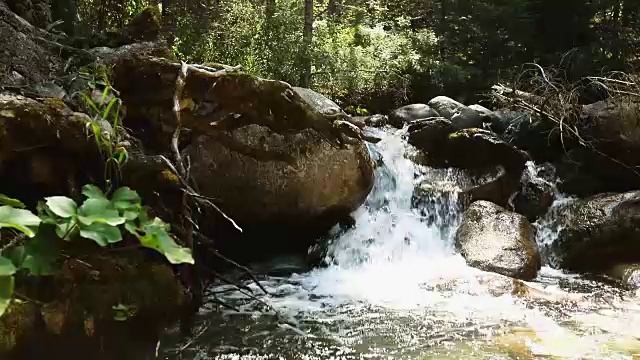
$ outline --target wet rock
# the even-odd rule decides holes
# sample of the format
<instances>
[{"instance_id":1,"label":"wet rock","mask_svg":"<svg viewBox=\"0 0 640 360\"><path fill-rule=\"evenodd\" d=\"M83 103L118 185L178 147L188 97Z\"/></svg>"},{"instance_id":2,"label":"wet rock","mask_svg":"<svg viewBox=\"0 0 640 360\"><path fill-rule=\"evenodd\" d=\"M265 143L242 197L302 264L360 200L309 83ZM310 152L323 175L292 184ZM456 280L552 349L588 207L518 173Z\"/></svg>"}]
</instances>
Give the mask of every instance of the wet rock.
<instances>
[{"instance_id":1,"label":"wet rock","mask_svg":"<svg viewBox=\"0 0 640 360\"><path fill-rule=\"evenodd\" d=\"M546 214L553 203L554 199L554 189L553 185L537 175L525 173L523 177L521 187L514 197L512 203L515 211L527 217L530 222L534 222L539 218Z\"/></svg>"},{"instance_id":2,"label":"wet rock","mask_svg":"<svg viewBox=\"0 0 640 360\"><path fill-rule=\"evenodd\" d=\"M630 264L620 264L613 267L605 273L606 274L622 282L626 286L635 289L640 289L640 263L634 263Z\"/></svg>"},{"instance_id":3,"label":"wet rock","mask_svg":"<svg viewBox=\"0 0 640 360\"><path fill-rule=\"evenodd\" d=\"M382 127L388 124L388 117L385 115L377 114L369 117L365 119L365 123L367 126L376 127Z\"/></svg>"},{"instance_id":4,"label":"wet rock","mask_svg":"<svg viewBox=\"0 0 640 360\"><path fill-rule=\"evenodd\" d=\"M468 201L465 192L455 183L448 181L425 181L418 185L414 190L411 201L412 207L418 211L421 216L425 219L425 223L429 226L435 226L445 233L452 229L457 222L458 218L451 213L457 209L461 209Z\"/></svg>"},{"instance_id":5,"label":"wet rock","mask_svg":"<svg viewBox=\"0 0 640 360\"><path fill-rule=\"evenodd\" d=\"M471 205L464 215L463 220L455 236L455 245L470 266L511 277L524 280L533 280L541 266L541 260L535 240L532 226L523 215L510 212L492 203L485 201L477 201Z\"/></svg>"},{"instance_id":6,"label":"wet rock","mask_svg":"<svg viewBox=\"0 0 640 360\"><path fill-rule=\"evenodd\" d=\"M640 192L635 191L625 193L596 195L588 198L574 201L559 210L555 216L555 222L554 226L558 232L557 238L550 247L552 255L552 265L574 271L589 272L603 272L617 264L640 262L640 205Z\"/></svg>"},{"instance_id":7,"label":"wet rock","mask_svg":"<svg viewBox=\"0 0 640 360\"><path fill-rule=\"evenodd\" d=\"M478 175L480 184L469 188L464 191L465 198L470 202L481 200L488 201L503 207L509 207L509 202L514 195L518 191L519 183L517 176L509 172L502 166L498 166L492 169L485 169L484 173Z\"/></svg>"},{"instance_id":8,"label":"wet rock","mask_svg":"<svg viewBox=\"0 0 640 360\"><path fill-rule=\"evenodd\" d=\"M468 169L479 169L501 165L509 172L517 173L521 173L527 160L529 159L526 153L503 141L494 133L480 129L464 129L451 134L447 138L447 145L438 154L434 154L433 158L437 162Z\"/></svg>"},{"instance_id":9,"label":"wet rock","mask_svg":"<svg viewBox=\"0 0 640 360\"><path fill-rule=\"evenodd\" d=\"M441 117L431 119L424 119L418 120L410 125L408 129L408 142L428 155L444 147L448 139L449 134L455 131L455 129L449 120Z\"/></svg>"},{"instance_id":10,"label":"wet rock","mask_svg":"<svg viewBox=\"0 0 640 360\"><path fill-rule=\"evenodd\" d=\"M388 115L388 123L393 126L397 128L402 128L404 125L416 120L421 119L436 117L440 116L437 111L436 111L429 106L424 104L413 104L411 105L404 106L395 110Z\"/></svg>"}]
</instances>

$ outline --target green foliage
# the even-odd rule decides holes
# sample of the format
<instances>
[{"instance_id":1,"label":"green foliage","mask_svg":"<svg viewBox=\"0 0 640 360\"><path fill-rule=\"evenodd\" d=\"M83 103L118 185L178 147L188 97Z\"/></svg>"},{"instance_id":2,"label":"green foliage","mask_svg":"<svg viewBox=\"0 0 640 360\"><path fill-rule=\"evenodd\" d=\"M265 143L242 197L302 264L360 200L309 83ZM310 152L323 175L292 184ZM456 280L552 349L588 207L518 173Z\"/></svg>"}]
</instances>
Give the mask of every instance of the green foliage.
<instances>
[{"instance_id":1,"label":"green foliage","mask_svg":"<svg viewBox=\"0 0 640 360\"><path fill-rule=\"evenodd\" d=\"M61 247L58 241L91 241L103 248L121 242L123 238L123 231L139 241L140 246L152 249L161 254L172 264L195 263L190 249L179 246L170 234L170 226L158 218L150 219L137 192L125 187L118 188L110 198L98 187L91 185L85 185L82 192L86 198L80 206L72 199L62 196L50 196L38 204L38 216L27 210L5 205L0 207L0 228L9 228L17 230L30 238L24 245L12 247L9 254L0 255L0 316L4 313L12 298L15 280L14 275L21 271L30 276L44 276L54 274L61 254ZM4 201L24 207L19 201L5 197Z\"/></svg>"},{"instance_id":2,"label":"green foliage","mask_svg":"<svg viewBox=\"0 0 640 360\"><path fill-rule=\"evenodd\" d=\"M103 65L97 64L92 67L86 67L80 70L80 75L87 83L88 88L80 93L88 109L91 119L87 121L86 126L90 134L95 140L97 146L104 155L105 159L105 179L110 180L120 176L120 169L128 159L128 153L124 145L124 132L121 128L121 112L122 100L118 97L118 93L111 85L109 79L110 69Z\"/></svg>"}]
</instances>

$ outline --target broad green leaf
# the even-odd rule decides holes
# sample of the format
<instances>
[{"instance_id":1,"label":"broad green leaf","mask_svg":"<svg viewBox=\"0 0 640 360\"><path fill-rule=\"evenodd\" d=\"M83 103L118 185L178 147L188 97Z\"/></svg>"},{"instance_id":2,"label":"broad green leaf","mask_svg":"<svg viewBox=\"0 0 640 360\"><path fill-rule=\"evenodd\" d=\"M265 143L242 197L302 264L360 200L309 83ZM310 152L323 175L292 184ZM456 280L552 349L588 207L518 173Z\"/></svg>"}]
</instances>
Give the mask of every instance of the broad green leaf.
<instances>
[{"instance_id":1,"label":"broad green leaf","mask_svg":"<svg viewBox=\"0 0 640 360\"><path fill-rule=\"evenodd\" d=\"M67 197L61 196L54 196L45 198L46 204L51 211L56 215L63 218L68 218L76 215L77 211L77 205L74 200Z\"/></svg>"},{"instance_id":2,"label":"broad green leaf","mask_svg":"<svg viewBox=\"0 0 640 360\"><path fill-rule=\"evenodd\" d=\"M13 293L14 291L15 281L13 276L0 276L0 317L4 314L9 306L12 300Z\"/></svg>"},{"instance_id":3,"label":"broad green leaf","mask_svg":"<svg viewBox=\"0 0 640 360\"><path fill-rule=\"evenodd\" d=\"M126 218L121 216L110 201L106 199L91 198L86 200L78 210L78 220L85 225L90 225L94 223L104 223L114 227L122 224L126 221Z\"/></svg>"},{"instance_id":4,"label":"broad green leaf","mask_svg":"<svg viewBox=\"0 0 640 360\"><path fill-rule=\"evenodd\" d=\"M11 260L3 256L0 256L0 277L9 276L10 276L16 273L17 269Z\"/></svg>"},{"instance_id":5,"label":"broad green leaf","mask_svg":"<svg viewBox=\"0 0 640 360\"><path fill-rule=\"evenodd\" d=\"M23 209L17 209L13 207L4 205L6 206L0 206L0 228L7 228L5 227L13 228L22 232L28 236L31 237L35 236L35 231L31 228L37 228L41 222L41 219L30 211Z\"/></svg>"},{"instance_id":6,"label":"broad green leaf","mask_svg":"<svg viewBox=\"0 0 640 360\"><path fill-rule=\"evenodd\" d=\"M3 194L0 194L0 204L10 206L16 208L23 209L27 207L19 200L11 198Z\"/></svg>"},{"instance_id":7,"label":"broad green leaf","mask_svg":"<svg viewBox=\"0 0 640 360\"><path fill-rule=\"evenodd\" d=\"M125 229L130 233L136 236L140 236L140 230L139 228L133 220L128 220L124 225Z\"/></svg>"},{"instance_id":8,"label":"broad green leaf","mask_svg":"<svg viewBox=\"0 0 640 360\"><path fill-rule=\"evenodd\" d=\"M106 197L102 190L96 186L94 185L88 184L83 186L82 190L82 194L86 196L87 198L92 199L106 199Z\"/></svg>"},{"instance_id":9,"label":"broad green leaf","mask_svg":"<svg viewBox=\"0 0 640 360\"><path fill-rule=\"evenodd\" d=\"M180 246L174 241L166 230L167 225L158 218L157 219L143 227L144 233L143 235L138 235L138 239L143 246L153 249L164 255L171 264L179 264L183 263L194 264L194 260L190 249Z\"/></svg>"},{"instance_id":10,"label":"broad green leaf","mask_svg":"<svg viewBox=\"0 0 640 360\"><path fill-rule=\"evenodd\" d=\"M114 193L111 200L113 203L116 209L120 210L139 209L141 205L141 199L137 192L134 191L127 187L119 187Z\"/></svg>"},{"instance_id":11,"label":"broad green leaf","mask_svg":"<svg viewBox=\"0 0 640 360\"><path fill-rule=\"evenodd\" d=\"M99 245L103 247L109 244L117 243L122 240L122 235L118 227L111 226L107 224L103 223L96 222L88 226L85 226L80 229L80 236L94 241Z\"/></svg>"},{"instance_id":12,"label":"broad green leaf","mask_svg":"<svg viewBox=\"0 0 640 360\"><path fill-rule=\"evenodd\" d=\"M57 239L53 237L53 234L48 235L41 232L36 237L29 241L25 247L25 258L20 268L28 270L30 275L40 276L53 275L57 270L57 262L60 252L59 243Z\"/></svg>"}]
</instances>

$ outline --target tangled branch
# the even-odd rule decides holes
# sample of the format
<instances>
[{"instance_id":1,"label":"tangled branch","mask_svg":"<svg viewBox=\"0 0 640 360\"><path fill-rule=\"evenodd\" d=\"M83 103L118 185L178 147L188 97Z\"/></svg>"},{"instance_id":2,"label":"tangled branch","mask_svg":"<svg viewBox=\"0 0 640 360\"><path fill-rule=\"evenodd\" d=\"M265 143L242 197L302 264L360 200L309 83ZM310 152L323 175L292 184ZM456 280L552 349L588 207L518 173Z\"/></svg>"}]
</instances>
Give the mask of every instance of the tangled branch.
<instances>
[{"instance_id":1,"label":"tangled branch","mask_svg":"<svg viewBox=\"0 0 640 360\"><path fill-rule=\"evenodd\" d=\"M514 107L536 115L555 124L554 129L558 131L561 143L566 152L566 140L570 139L576 143L630 170L640 177L634 166L625 163L599 150L596 144L598 139L592 138L580 130L586 126L581 98L587 89L594 89L603 93L605 99L613 103L628 102L630 98L640 99L640 77L620 72L613 72L599 76L586 77L580 81L574 82L568 82L560 70L552 68L544 68L538 64L533 63L528 65L510 86L499 84L492 87L492 99L497 105L505 107Z\"/></svg>"}]
</instances>

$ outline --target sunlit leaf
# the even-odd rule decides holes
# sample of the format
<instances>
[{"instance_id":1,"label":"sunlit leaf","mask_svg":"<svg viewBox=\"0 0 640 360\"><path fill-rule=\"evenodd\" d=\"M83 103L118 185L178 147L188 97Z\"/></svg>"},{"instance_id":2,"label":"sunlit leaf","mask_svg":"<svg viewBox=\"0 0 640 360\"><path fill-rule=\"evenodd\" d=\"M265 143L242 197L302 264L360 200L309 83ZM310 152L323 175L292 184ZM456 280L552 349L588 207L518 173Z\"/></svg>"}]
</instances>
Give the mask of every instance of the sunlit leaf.
<instances>
[{"instance_id":1,"label":"sunlit leaf","mask_svg":"<svg viewBox=\"0 0 640 360\"><path fill-rule=\"evenodd\" d=\"M13 207L4 205L6 206L0 206L0 228L7 228L5 227L13 228L22 232L28 236L31 237L35 236L35 232L33 229L37 228L41 222L41 219L30 211L23 209L17 209Z\"/></svg>"},{"instance_id":2,"label":"sunlit leaf","mask_svg":"<svg viewBox=\"0 0 640 360\"><path fill-rule=\"evenodd\" d=\"M24 209L26 206L19 200L11 198L3 194L0 194L0 205L5 205L10 206L15 208Z\"/></svg>"},{"instance_id":3,"label":"sunlit leaf","mask_svg":"<svg viewBox=\"0 0 640 360\"><path fill-rule=\"evenodd\" d=\"M122 240L122 235L119 228L103 223L96 222L88 226L83 226L80 230L80 236L94 241L99 245L103 247L109 244L117 243Z\"/></svg>"},{"instance_id":4,"label":"sunlit leaf","mask_svg":"<svg viewBox=\"0 0 640 360\"><path fill-rule=\"evenodd\" d=\"M96 186L94 185L88 184L83 186L82 190L82 194L91 199L106 199L106 197L102 190Z\"/></svg>"},{"instance_id":5,"label":"sunlit leaf","mask_svg":"<svg viewBox=\"0 0 640 360\"><path fill-rule=\"evenodd\" d=\"M104 223L113 226L122 225L126 220L126 218L121 216L112 203L112 202L106 199L91 198L86 200L78 210L78 220L85 225L90 225L94 223Z\"/></svg>"},{"instance_id":6,"label":"sunlit leaf","mask_svg":"<svg viewBox=\"0 0 640 360\"><path fill-rule=\"evenodd\" d=\"M181 246L176 243L167 231L167 225L158 218L157 219L143 227L144 235L138 235L138 239L143 246L153 249L164 255L169 262L173 264L179 264L183 263L194 264L194 260L190 249Z\"/></svg>"},{"instance_id":7,"label":"sunlit leaf","mask_svg":"<svg viewBox=\"0 0 640 360\"><path fill-rule=\"evenodd\" d=\"M137 192L127 187L119 187L114 193L111 200L117 209L122 210L134 208L141 206L141 199Z\"/></svg>"},{"instance_id":8,"label":"sunlit leaf","mask_svg":"<svg viewBox=\"0 0 640 360\"><path fill-rule=\"evenodd\" d=\"M61 196L54 196L45 198L46 204L51 211L56 215L63 218L68 218L76 215L77 211L77 205L74 200L67 197Z\"/></svg>"}]
</instances>

